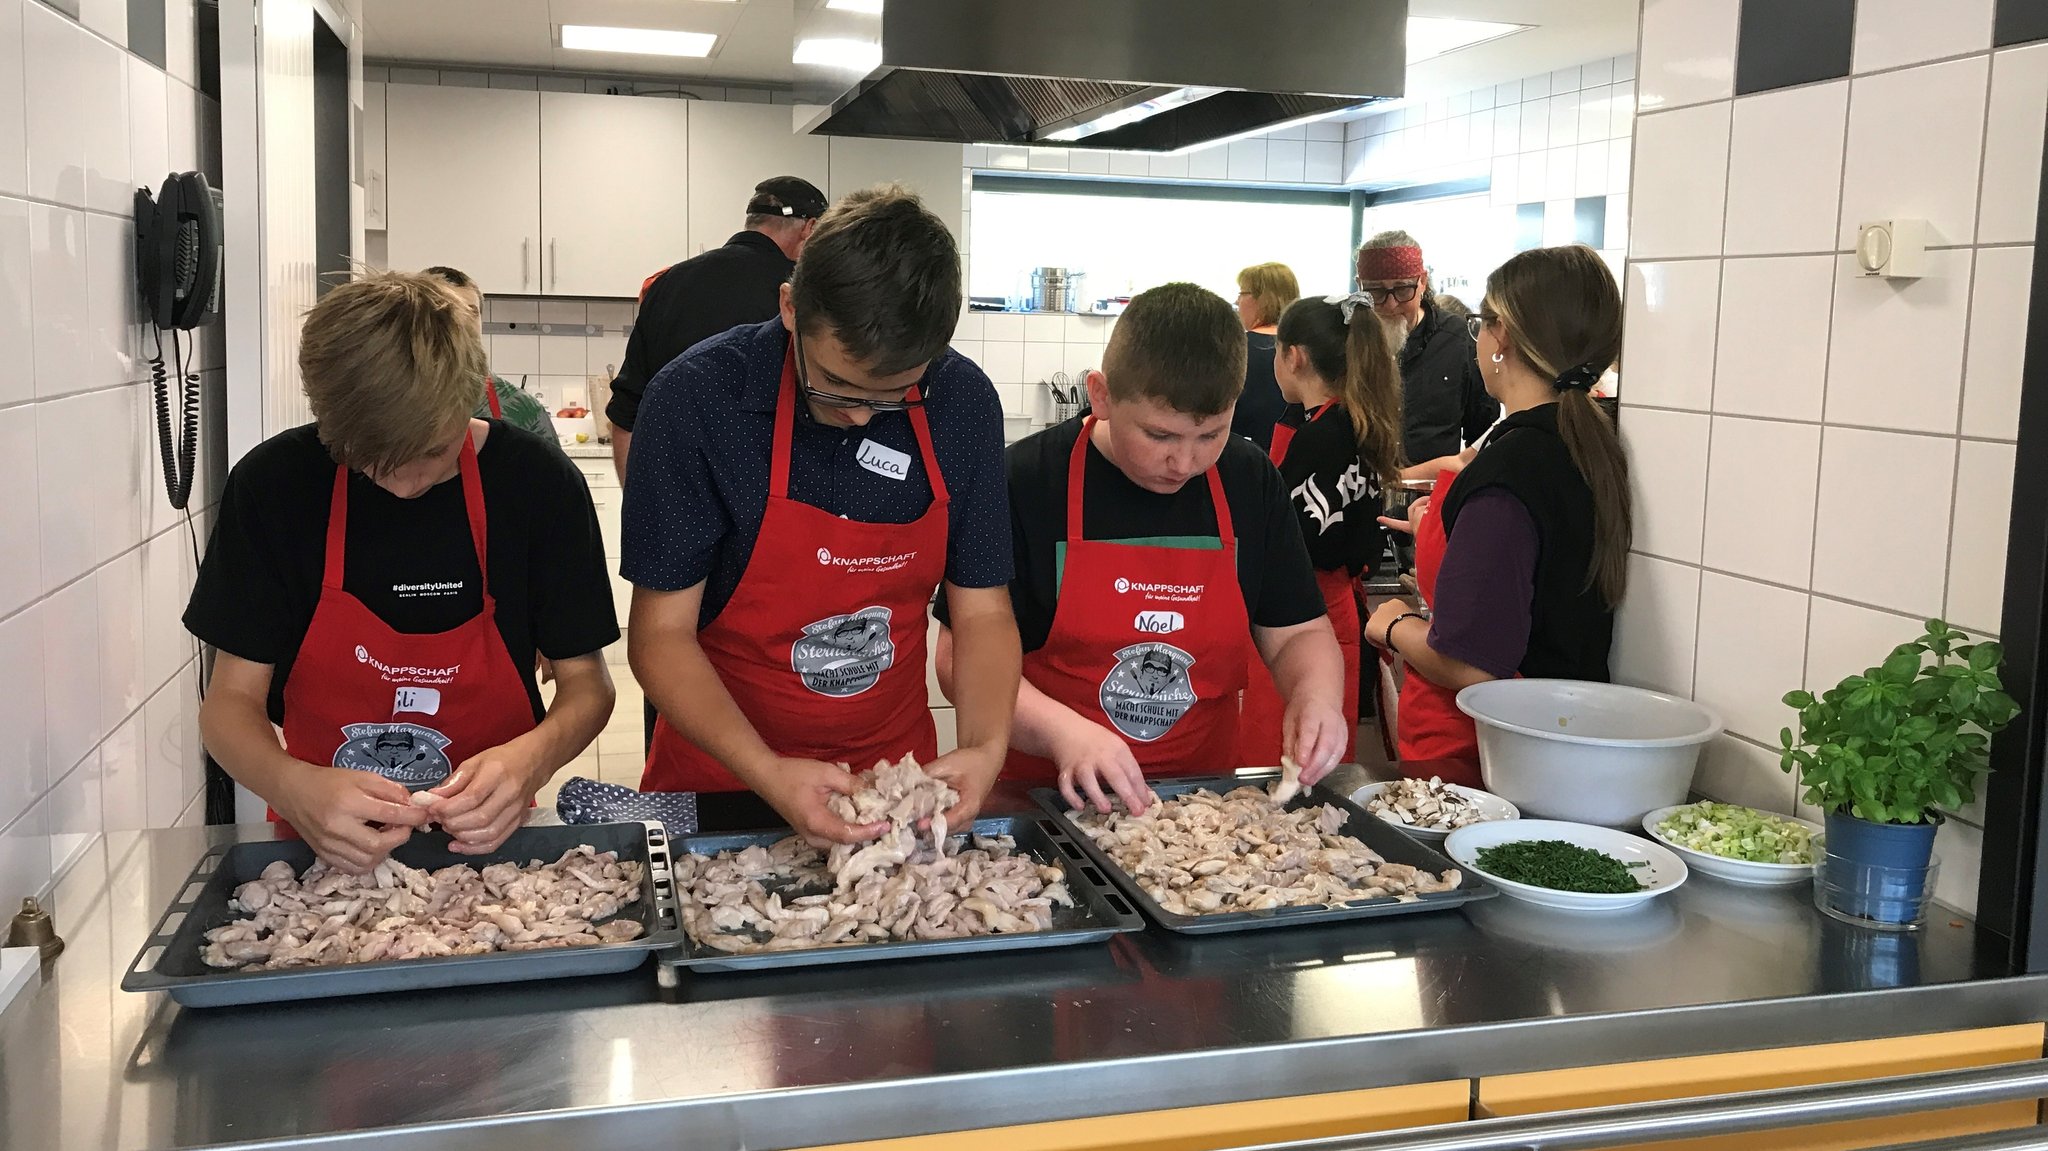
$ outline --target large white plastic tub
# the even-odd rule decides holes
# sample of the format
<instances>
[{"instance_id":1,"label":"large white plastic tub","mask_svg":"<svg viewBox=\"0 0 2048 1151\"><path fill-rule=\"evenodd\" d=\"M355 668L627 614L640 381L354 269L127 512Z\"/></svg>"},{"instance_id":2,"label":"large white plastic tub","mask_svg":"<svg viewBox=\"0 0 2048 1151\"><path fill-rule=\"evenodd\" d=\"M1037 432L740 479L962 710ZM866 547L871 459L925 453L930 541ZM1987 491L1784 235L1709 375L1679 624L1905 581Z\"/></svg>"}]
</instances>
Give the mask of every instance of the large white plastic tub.
<instances>
[{"instance_id":1,"label":"large white plastic tub","mask_svg":"<svg viewBox=\"0 0 2048 1151\"><path fill-rule=\"evenodd\" d=\"M1722 721L1713 711L1692 701L1642 689L1610 684L1567 680L1517 679L1491 681L1468 687L1457 695L1458 707L1475 721L1483 777L1488 790L1516 805L1526 816L1618 827L1635 827L1647 812L1686 801L1702 747L1722 731Z\"/></svg>"}]
</instances>

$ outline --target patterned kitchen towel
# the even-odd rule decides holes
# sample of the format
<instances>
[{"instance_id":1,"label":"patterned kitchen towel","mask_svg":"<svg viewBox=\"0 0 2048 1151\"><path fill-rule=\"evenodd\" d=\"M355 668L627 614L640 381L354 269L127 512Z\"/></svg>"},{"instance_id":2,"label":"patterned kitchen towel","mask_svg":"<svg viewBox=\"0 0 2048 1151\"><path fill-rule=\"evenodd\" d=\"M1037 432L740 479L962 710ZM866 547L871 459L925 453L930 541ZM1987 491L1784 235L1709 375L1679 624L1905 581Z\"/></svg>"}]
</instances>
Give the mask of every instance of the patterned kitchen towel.
<instances>
[{"instance_id":1,"label":"patterned kitchen towel","mask_svg":"<svg viewBox=\"0 0 2048 1151\"><path fill-rule=\"evenodd\" d=\"M699 824L696 793L690 792L642 792L635 789L581 777L573 777L563 783L557 795L556 807L564 824L595 824L654 820L663 823L672 838L696 834Z\"/></svg>"}]
</instances>

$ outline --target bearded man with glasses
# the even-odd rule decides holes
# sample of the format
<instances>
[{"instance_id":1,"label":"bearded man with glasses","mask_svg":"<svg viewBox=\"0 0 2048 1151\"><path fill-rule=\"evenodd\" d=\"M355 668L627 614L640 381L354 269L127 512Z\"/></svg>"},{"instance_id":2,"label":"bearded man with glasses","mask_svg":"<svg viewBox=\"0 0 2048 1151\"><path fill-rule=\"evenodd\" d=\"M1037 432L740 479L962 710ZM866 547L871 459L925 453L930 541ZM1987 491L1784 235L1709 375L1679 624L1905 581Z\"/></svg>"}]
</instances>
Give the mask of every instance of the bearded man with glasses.
<instances>
[{"instance_id":1,"label":"bearded man with glasses","mask_svg":"<svg viewBox=\"0 0 2048 1151\"><path fill-rule=\"evenodd\" d=\"M1403 385L1404 452L1409 464L1457 455L1465 445L1474 443L1500 418L1500 405L1488 395L1475 356L1475 343L1461 317L1449 315L1436 306L1419 242L1403 230L1383 231L1365 242L1357 254L1357 281L1381 317L1407 332L1399 354Z\"/></svg>"}]
</instances>

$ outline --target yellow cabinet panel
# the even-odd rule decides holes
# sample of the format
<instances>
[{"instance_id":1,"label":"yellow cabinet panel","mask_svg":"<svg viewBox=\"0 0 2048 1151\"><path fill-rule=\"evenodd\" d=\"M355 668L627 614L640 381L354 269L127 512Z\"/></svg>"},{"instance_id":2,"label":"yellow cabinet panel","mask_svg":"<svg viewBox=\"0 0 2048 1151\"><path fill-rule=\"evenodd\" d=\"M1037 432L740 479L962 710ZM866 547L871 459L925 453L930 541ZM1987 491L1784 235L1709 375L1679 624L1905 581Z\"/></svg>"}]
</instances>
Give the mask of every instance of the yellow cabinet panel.
<instances>
[{"instance_id":1,"label":"yellow cabinet panel","mask_svg":"<svg viewBox=\"0 0 2048 1151\"><path fill-rule=\"evenodd\" d=\"M1576 1109L1862 1080L2038 1059L2043 1056L2044 1026L2032 1024L1972 1031L1683 1058L1487 1078L1479 1082L1474 1114L1480 1118L1520 1116ZM1655 1151L1837 1151L2029 1126L2037 1121L2037 1105L2029 1100L1878 1120L1794 1128L1775 1134L1708 1138L1654 1144Z\"/></svg>"},{"instance_id":2,"label":"yellow cabinet panel","mask_svg":"<svg viewBox=\"0 0 2048 1151\"><path fill-rule=\"evenodd\" d=\"M975 1131L972 1137L976 1151L1208 1151L1252 1143L1395 1130L1463 1121L1469 1117L1470 1082L1459 1081L1343 1092L1024 1125ZM817 1151L938 1151L962 1146L962 1132L836 1145Z\"/></svg>"}]
</instances>

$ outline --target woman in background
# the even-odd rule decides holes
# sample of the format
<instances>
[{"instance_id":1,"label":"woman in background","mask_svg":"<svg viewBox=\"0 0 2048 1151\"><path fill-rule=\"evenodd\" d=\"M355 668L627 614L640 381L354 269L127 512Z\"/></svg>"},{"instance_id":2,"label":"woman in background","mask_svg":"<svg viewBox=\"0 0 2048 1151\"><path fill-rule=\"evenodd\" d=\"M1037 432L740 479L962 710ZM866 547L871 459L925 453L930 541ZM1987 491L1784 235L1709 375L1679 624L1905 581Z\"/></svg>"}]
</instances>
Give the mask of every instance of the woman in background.
<instances>
[{"instance_id":1,"label":"woman in background","mask_svg":"<svg viewBox=\"0 0 2048 1151\"><path fill-rule=\"evenodd\" d=\"M1478 314L1470 319L1486 388L1507 413L1463 472L1440 475L1432 499L1412 504L1406 521L1383 521L1417 536L1417 586L1430 611L1392 600L1373 613L1365 638L1408 664L1399 710L1399 756L1406 761L1465 760L1463 773L1438 764L1426 769L1458 782L1478 784L1476 733L1454 702L1459 689L1487 680L1520 676L1607 681L1614 611L1624 595L1632 513L1626 456L1610 421L1588 394L1621 349L1622 301L1611 272L1592 249L1581 245L1525 251L1490 275Z\"/></svg>"},{"instance_id":2,"label":"woman in background","mask_svg":"<svg viewBox=\"0 0 2048 1151\"><path fill-rule=\"evenodd\" d=\"M1275 377L1274 354L1276 328L1283 313L1300 295L1297 278L1287 265L1269 262L1245 268L1238 274L1237 310L1247 332L1248 352L1245 385L1232 417L1231 432L1253 440L1263 451L1270 447L1274 428L1286 405Z\"/></svg>"},{"instance_id":3,"label":"woman in background","mask_svg":"<svg viewBox=\"0 0 2048 1151\"><path fill-rule=\"evenodd\" d=\"M1378 521L1383 491L1399 476L1402 428L1400 406L1402 383L1391 332L1364 295L1298 300L1284 310L1275 333L1274 371L1278 389L1289 405L1273 431L1269 454L1282 473L1345 663L1346 761L1352 758L1358 719L1361 650L1359 616L1353 589L1355 578L1380 563L1385 535ZM1239 745L1246 765L1264 766L1279 763L1284 705L1262 663L1249 660Z\"/></svg>"}]
</instances>

